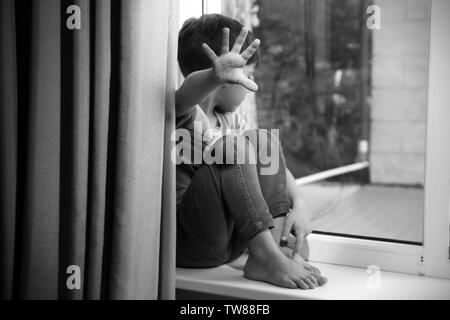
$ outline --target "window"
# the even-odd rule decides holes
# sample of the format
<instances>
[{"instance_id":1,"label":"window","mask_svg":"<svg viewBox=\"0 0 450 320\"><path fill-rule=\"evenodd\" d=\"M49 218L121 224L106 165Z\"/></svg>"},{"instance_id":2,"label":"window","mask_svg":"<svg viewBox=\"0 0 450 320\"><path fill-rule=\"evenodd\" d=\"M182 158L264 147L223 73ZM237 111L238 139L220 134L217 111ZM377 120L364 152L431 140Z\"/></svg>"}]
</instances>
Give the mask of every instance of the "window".
<instances>
[{"instance_id":1,"label":"window","mask_svg":"<svg viewBox=\"0 0 450 320\"><path fill-rule=\"evenodd\" d=\"M429 19L429 2L404 2L401 6L394 1L383 1L381 7L383 20L381 29L372 31L366 26L368 0L322 1L305 0L276 2L260 1L258 15L260 22L255 32L262 41L261 53L263 58L257 74L261 89L257 96L258 124L265 127L279 127L289 168L298 180L300 189L310 206L315 233L349 236L421 245L423 238L423 225L426 107L428 68Z\"/></svg>"},{"instance_id":2,"label":"window","mask_svg":"<svg viewBox=\"0 0 450 320\"><path fill-rule=\"evenodd\" d=\"M450 153L444 141L450 134L448 125L449 111L445 104L450 97L442 84L446 81L439 69L450 64L444 55L450 48L444 33L450 21L448 3L442 0L409 1L379 0L372 1L360 0L331 1L295 0L272 1L239 0L227 1L200 0L203 13L219 12L237 19L250 27L261 40L261 63L255 75L260 88L256 96L250 96L240 111L254 126L279 128L288 166L298 180L299 187L313 214L314 234L310 236L312 260L363 267L377 265L383 270L417 273L450 278L449 235ZM377 5L381 10L381 30L370 30L366 24L369 5Z\"/></svg>"}]
</instances>

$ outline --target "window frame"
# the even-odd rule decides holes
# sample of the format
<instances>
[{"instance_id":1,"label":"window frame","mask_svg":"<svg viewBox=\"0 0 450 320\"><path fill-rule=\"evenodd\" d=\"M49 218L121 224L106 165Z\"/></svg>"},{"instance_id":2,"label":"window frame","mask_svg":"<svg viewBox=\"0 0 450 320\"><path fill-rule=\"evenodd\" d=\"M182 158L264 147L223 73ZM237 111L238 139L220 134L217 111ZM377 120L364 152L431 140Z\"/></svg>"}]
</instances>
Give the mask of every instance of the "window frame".
<instances>
[{"instance_id":1,"label":"window frame","mask_svg":"<svg viewBox=\"0 0 450 320\"><path fill-rule=\"evenodd\" d=\"M450 39L447 32L450 28L450 2L443 0L431 0L431 14L430 37L428 92L427 111L427 127L425 167L425 205L423 251L426 274L437 277L450 278L450 216L449 212L450 206L450 149L446 137L450 137L450 127L448 123L450 119L450 109L448 105L450 98L450 92L446 86L449 82L443 69L450 71L450 61L447 54L450 50Z\"/></svg>"},{"instance_id":2,"label":"window frame","mask_svg":"<svg viewBox=\"0 0 450 320\"><path fill-rule=\"evenodd\" d=\"M315 234L309 236L312 261L367 268L371 265L376 265L382 270L422 275L450 279L450 232L449 228L450 190L450 150L444 137L450 137L450 127L447 122L450 117L450 109L446 102L450 100L449 90L444 87L447 81L444 70L450 70L450 62L445 53L450 51L450 40L444 31L450 29L450 2L443 0L431 0L429 64L428 81L427 119L425 165L423 245L413 245Z\"/></svg>"},{"instance_id":3,"label":"window frame","mask_svg":"<svg viewBox=\"0 0 450 320\"><path fill-rule=\"evenodd\" d=\"M450 101L450 91L445 86L447 82L446 75L443 69L450 70L450 61L446 55L450 50L450 38L446 36L450 26L450 3L446 0L430 0L431 6L431 14L428 84L427 117L426 139L424 201L424 214L423 245L415 245L319 234L312 234L308 236L311 251L310 260L314 262L319 262L365 268L375 265L382 270L450 279L450 232L449 227L450 217L449 213L450 205L450 150L444 137L450 137L450 127L448 123L450 116L450 109L445 101ZM202 11L197 15L213 13L209 8L217 8L217 0L192 0L201 4ZM213 6L208 5L208 1L215 1Z\"/></svg>"}]
</instances>

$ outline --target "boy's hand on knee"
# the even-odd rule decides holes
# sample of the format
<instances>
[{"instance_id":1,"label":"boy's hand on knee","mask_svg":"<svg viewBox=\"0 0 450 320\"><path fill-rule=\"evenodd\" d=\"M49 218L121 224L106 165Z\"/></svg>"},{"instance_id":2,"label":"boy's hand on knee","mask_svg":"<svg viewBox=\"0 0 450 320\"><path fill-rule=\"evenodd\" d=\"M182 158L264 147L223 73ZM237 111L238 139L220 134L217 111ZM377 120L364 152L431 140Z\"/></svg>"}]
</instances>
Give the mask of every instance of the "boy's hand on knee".
<instances>
[{"instance_id":1,"label":"boy's hand on knee","mask_svg":"<svg viewBox=\"0 0 450 320\"><path fill-rule=\"evenodd\" d=\"M202 44L203 49L211 61L213 66L212 69L214 77L219 83L239 84L249 90L254 92L258 90L257 84L246 76L243 71L243 68L259 47L260 41L257 39L241 53L240 52L247 36L249 30L242 28L241 32L235 42L231 51L229 49L229 36L230 30L224 27L222 37L221 53L218 57L213 50L205 43Z\"/></svg>"}]
</instances>

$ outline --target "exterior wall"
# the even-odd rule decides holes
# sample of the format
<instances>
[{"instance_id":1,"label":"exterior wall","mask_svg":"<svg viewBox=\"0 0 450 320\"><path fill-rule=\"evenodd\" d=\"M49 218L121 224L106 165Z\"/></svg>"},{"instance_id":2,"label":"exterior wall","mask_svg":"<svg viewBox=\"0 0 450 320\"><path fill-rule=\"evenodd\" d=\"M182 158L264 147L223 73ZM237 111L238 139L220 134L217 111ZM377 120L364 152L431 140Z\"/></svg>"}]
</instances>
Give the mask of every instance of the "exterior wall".
<instances>
[{"instance_id":1,"label":"exterior wall","mask_svg":"<svg viewBox=\"0 0 450 320\"><path fill-rule=\"evenodd\" d=\"M372 183L383 183L423 185L424 179L427 85L428 74L429 18L430 0L376 0L375 2L381 9L381 30L373 30L372 82L370 174Z\"/></svg>"}]
</instances>

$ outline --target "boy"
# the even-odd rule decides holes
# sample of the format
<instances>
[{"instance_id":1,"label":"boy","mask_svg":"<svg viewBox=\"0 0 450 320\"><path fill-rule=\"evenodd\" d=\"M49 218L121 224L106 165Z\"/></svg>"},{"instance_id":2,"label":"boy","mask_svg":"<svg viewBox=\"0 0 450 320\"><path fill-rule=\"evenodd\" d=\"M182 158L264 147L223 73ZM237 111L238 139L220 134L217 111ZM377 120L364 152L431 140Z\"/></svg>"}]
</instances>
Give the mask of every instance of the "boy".
<instances>
[{"instance_id":1,"label":"boy","mask_svg":"<svg viewBox=\"0 0 450 320\"><path fill-rule=\"evenodd\" d=\"M250 143L245 135L246 131L245 121L234 112L250 91L255 91L259 88L252 79L254 70L258 62L257 50L260 42L237 21L221 15L213 14L186 21L179 35L178 62L185 79L182 85L176 92L176 128L188 130L194 138L202 137L202 148L206 148L219 137L219 147L233 155L233 163L217 164L192 164L188 161L177 165L177 265L181 267L213 267L235 260L247 247L249 256L244 269L244 276L250 279L268 282L281 287L311 289L327 282L317 269L306 262L307 256L306 236L311 232L306 206L297 189L293 176L285 166L284 159L279 141L273 134L268 133L269 143L247 148ZM281 164L274 175L262 175L260 170L263 165L258 156L268 147L270 154L278 153ZM222 130L232 128L237 134L232 141L220 137ZM197 121L201 122L206 130L198 131ZM257 161L244 161L252 158Z\"/></svg>"}]
</instances>

